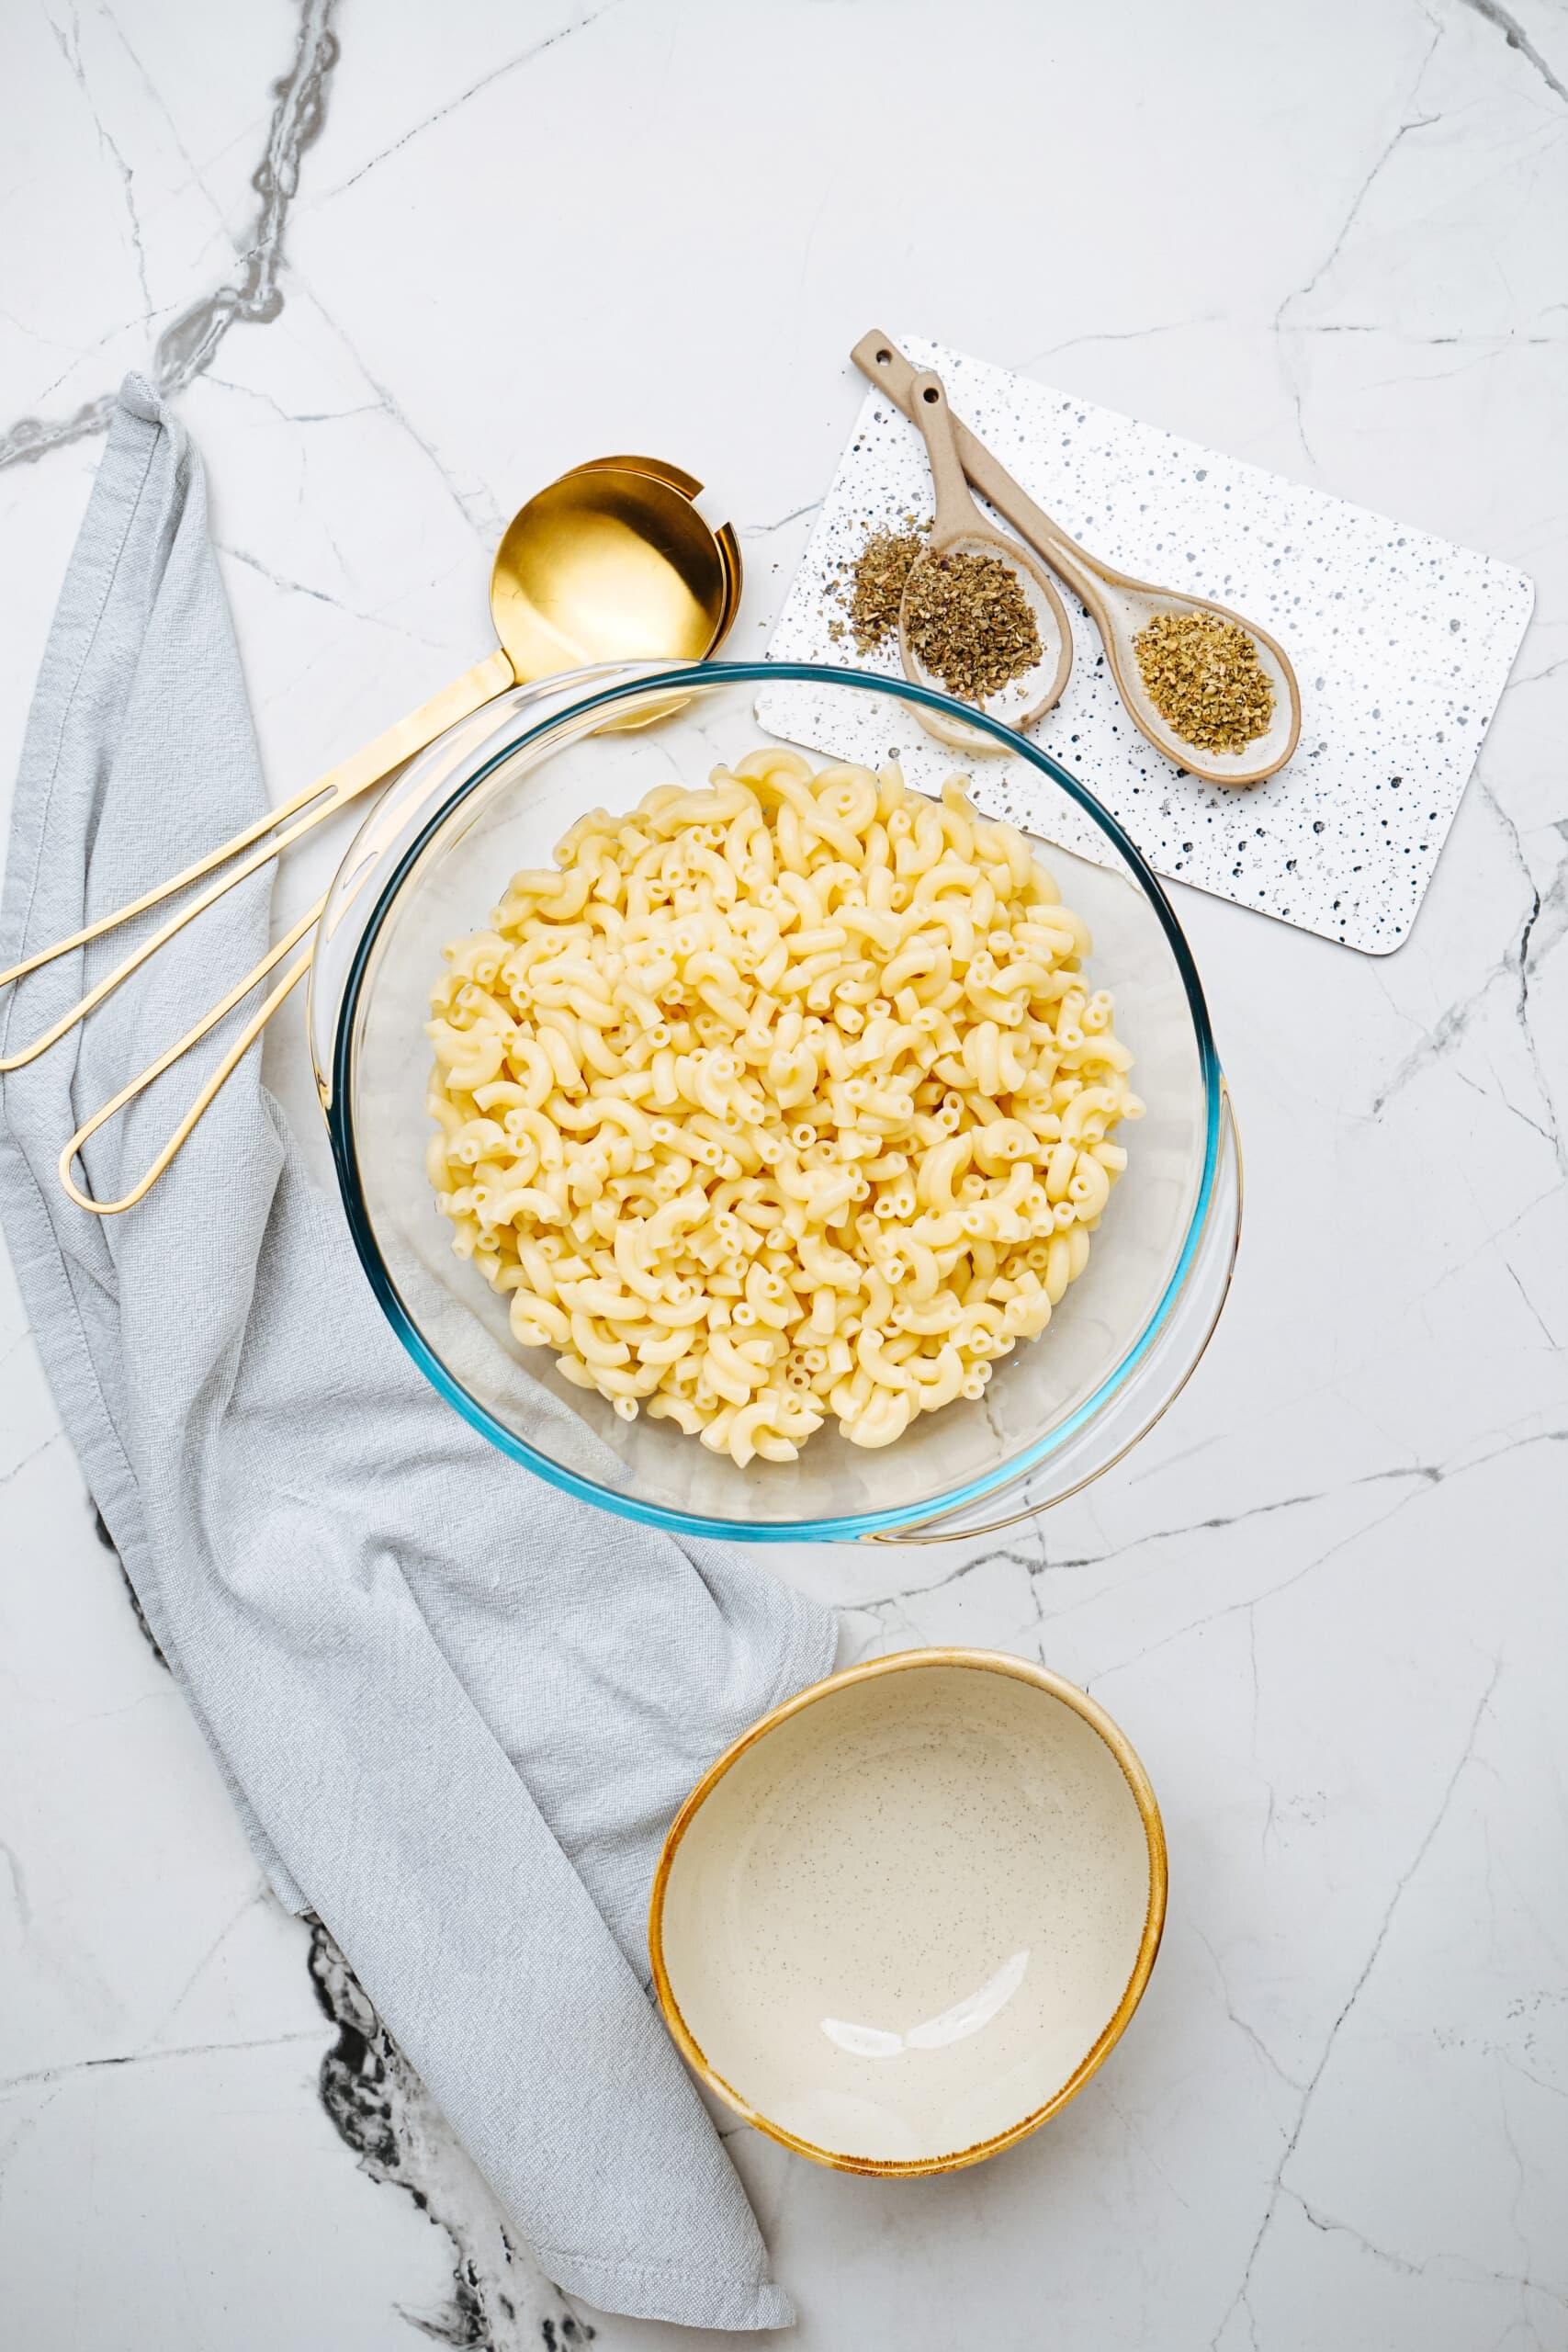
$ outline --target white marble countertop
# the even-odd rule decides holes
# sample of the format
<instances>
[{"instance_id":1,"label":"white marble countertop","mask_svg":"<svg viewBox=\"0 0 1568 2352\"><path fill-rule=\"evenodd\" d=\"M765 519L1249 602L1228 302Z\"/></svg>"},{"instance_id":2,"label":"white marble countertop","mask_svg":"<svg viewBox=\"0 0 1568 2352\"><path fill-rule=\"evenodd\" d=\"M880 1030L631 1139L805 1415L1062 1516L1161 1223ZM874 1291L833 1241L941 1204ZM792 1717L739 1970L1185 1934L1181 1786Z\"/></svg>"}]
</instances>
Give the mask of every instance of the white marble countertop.
<instances>
[{"instance_id":1,"label":"white marble countertop","mask_svg":"<svg viewBox=\"0 0 1568 2352\"><path fill-rule=\"evenodd\" d=\"M95 404L159 342L204 455L268 770L280 797L476 657L487 643L486 567L500 517L562 465L607 448L648 447L703 470L742 534L750 582L734 650L761 646L861 395L846 350L874 320L925 332L1501 556L1538 576L1539 614L1410 944L1377 963L1175 887L1204 978L1248 1147L1249 1216L1237 1287L1211 1355L1168 1419L1119 1471L998 1549L814 1554L789 1567L848 1608L862 1646L961 1639L1023 1649L1094 1689L1129 1727L1162 1794L1174 1865L1167 1944L1135 2026L1087 2093L1032 2142L973 2173L898 2188L829 2176L741 2132L731 2143L800 2315L800 2352L1095 2346L1098 2352L1442 2352L1568 2344L1568 1961L1563 1728L1568 956L1568 17L1549 0L1316 0L1314 6L727 0L254 2L18 0L5 15L0 371L1 771L9 775L51 605L96 465ZM8 1275L0 1277L0 2335L55 2352L392 2352L424 2336L502 2352L587 2340L519 2250L322 1941L269 1902L197 1731L140 1629L57 1424ZM651 2352L677 2332L592 2317L607 2352ZM283 1036L270 1068L307 1123L297 1037ZM279 911L309 903L316 865L290 868Z\"/></svg>"}]
</instances>

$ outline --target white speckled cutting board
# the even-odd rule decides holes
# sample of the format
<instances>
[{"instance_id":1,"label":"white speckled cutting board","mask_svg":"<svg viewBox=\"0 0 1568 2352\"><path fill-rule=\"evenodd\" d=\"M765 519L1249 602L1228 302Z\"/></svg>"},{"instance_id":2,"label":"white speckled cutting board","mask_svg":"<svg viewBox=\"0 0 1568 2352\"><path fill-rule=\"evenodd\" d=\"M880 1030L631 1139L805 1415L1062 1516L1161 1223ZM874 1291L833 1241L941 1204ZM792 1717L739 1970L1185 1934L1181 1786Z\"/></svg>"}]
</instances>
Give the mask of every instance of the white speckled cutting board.
<instances>
[{"instance_id":1,"label":"white speckled cutting board","mask_svg":"<svg viewBox=\"0 0 1568 2352\"><path fill-rule=\"evenodd\" d=\"M1029 731L1118 817L1158 872L1368 953L1389 954L1407 936L1519 646L1534 603L1530 579L1497 561L919 337L898 338L911 363L941 372L956 412L1032 496L1089 549L1133 574L1222 600L1269 628L1292 656L1303 697L1301 744L1288 767L1257 787L1212 786L1169 765L1130 724L1111 682L1092 625L1066 591L1077 644L1073 674L1060 704ZM770 656L899 673L896 647L861 658L829 626L845 609L830 587L871 531L931 510L930 479L919 435L875 387L870 389L769 648ZM876 719L860 723L863 741L803 685L766 689L758 713L789 720L789 731L839 756L886 757ZM980 804L1041 831L1043 811L1029 806L1031 771L1021 762L973 763ZM924 742L900 747L908 781L931 792L953 770L955 755ZM1066 839L1063 845L1093 854L1090 838Z\"/></svg>"}]
</instances>

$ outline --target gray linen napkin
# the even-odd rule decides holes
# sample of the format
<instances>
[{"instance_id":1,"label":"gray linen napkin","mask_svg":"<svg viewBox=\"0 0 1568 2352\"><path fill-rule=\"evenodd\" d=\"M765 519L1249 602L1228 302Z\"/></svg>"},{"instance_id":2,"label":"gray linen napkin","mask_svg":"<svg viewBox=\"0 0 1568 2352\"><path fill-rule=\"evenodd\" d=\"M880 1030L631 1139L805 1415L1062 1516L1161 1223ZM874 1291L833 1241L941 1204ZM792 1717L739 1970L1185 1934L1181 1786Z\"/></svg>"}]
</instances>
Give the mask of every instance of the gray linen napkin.
<instances>
[{"instance_id":1,"label":"gray linen napkin","mask_svg":"<svg viewBox=\"0 0 1568 2352\"><path fill-rule=\"evenodd\" d=\"M792 2318L732 2167L646 1993L645 1907L656 1841L692 1781L748 1721L829 1665L831 1623L741 1556L635 1530L559 1496L491 1450L429 1391L375 1307L336 1204L315 1191L251 1057L159 1188L125 1217L96 1221L65 1201L53 1169L62 1138L262 952L268 912L265 872L196 922L70 1040L3 1084L0 1202L24 1296L61 1414L159 1642L184 1683L279 1895L320 1914L524 2236L561 2287L609 2310L719 2328L779 2326ZM248 820L265 804L243 677L208 529L200 463L154 394L128 379L41 667L18 783L0 927L1 966L120 903ZM96 1193L117 1193L145 1164L193 1082L186 1069L95 1139L86 1162ZM20 985L0 1035L29 1037L125 951L124 933Z\"/></svg>"}]
</instances>

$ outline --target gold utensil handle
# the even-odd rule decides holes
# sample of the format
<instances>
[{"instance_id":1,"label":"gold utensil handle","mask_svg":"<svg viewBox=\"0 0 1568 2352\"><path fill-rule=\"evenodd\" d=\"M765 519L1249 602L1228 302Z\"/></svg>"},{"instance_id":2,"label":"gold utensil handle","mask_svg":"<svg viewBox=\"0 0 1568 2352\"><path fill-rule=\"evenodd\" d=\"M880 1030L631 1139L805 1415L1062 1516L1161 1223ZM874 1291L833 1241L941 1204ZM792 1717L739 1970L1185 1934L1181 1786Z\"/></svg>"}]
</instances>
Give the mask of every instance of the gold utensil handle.
<instances>
[{"instance_id":1,"label":"gold utensil handle","mask_svg":"<svg viewBox=\"0 0 1568 2352\"><path fill-rule=\"evenodd\" d=\"M178 915L164 924L53 1023L18 1052L0 1058L0 1073L26 1066L55 1044L104 1001L182 928L239 882L344 804L333 797L250 854L233 869L205 889ZM118 913L107 920L110 930L124 918ZM59 951L50 950L41 961Z\"/></svg>"},{"instance_id":2,"label":"gold utensil handle","mask_svg":"<svg viewBox=\"0 0 1568 2352\"><path fill-rule=\"evenodd\" d=\"M106 934L238 856L239 862L155 931L53 1023L20 1050L0 1057L0 1074L25 1067L59 1041L192 919L306 831L380 782L453 725L515 683L510 658L498 649L433 697L280 808L272 809L227 842L151 891L0 974L0 989L16 982L61 956Z\"/></svg>"},{"instance_id":3,"label":"gold utensil handle","mask_svg":"<svg viewBox=\"0 0 1568 2352\"><path fill-rule=\"evenodd\" d=\"M314 947L313 937L220 1057L174 1131L137 1183L124 1196L107 1203L95 1199L79 1186L73 1174L73 1162L87 1140L125 1108L215 1027L269 972L314 931L327 902L324 895L220 1001L175 1043L126 1085L75 1131L62 1151L59 1162L60 1182L74 1204L100 1218L119 1214L139 1203L167 1169L236 1067L311 964Z\"/></svg>"}]
</instances>

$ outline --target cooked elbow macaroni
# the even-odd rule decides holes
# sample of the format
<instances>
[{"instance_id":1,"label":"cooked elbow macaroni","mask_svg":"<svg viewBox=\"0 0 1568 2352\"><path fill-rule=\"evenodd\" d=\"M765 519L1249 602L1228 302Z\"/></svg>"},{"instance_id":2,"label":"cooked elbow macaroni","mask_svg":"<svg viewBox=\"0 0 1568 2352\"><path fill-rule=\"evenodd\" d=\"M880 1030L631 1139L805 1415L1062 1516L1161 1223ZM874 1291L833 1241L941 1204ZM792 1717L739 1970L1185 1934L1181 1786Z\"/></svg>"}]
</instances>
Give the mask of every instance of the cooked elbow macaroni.
<instances>
[{"instance_id":1,"label":"cooked elbow macaroni","mask_svg":"<svg viewBox=\"0 0 1568 2352\"><path fill-rule=\"evenodd\" d=\"M595 810L570 829L551 868L516 874L489 928L453 944L433 995L430 1178L459 1252L508 1296L512 1333L630 1420L646 1409L736 1460L789 1461L830 1413L853 1443L879 1447L899 1437L918 1414L982 1394L996 1359L1041 1331L1077 1275L1126 1155L1113 1131L1140 1112L1108 996L1083 978L1089 936L1014 828L980 818L953 781L936 805L907 788L897 768L823 767L780 748L755 752L698 790L661 786L622 819Z\"/></svg>"}]
</instances>

